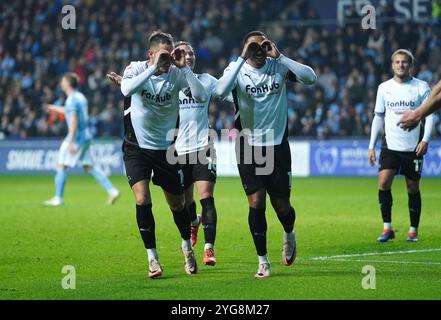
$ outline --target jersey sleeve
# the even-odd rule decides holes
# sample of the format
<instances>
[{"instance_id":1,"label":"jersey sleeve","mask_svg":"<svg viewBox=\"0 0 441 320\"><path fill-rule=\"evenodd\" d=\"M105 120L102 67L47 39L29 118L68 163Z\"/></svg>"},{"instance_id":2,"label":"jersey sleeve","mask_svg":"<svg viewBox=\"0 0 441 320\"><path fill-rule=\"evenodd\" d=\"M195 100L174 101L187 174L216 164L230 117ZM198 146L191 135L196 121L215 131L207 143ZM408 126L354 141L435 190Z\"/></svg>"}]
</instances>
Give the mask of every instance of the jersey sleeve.
<instances>
[{"instance_id":1,"label":"jersey sleeve","mask_svg":"<svg viewBox=\"0 0 441 320\"><path fill-rule=\"evenodd\" d=\"M383 97L383 86L381 85L378 87L377 94L375 108L375 113L381 115L385 114L386 108L385 110L385 105Z\"/></svg>"},{"instance_id":2,"label":"jersey sleeve","mask_svg":"<svg viewBox=\"0 0 441 320\"><path fill-rule=\"evenodd\" d=\"M428 98L431 92L431 90L429 86L426 82L423 82L422 87L422 93L421 104L423 104Z\"/></svg>"},{"instance_id":3,"label":"jersey sleeve","mask_svg":"<svg viewBox=\"0 0 441 320\"><path fill-rule=\"evenodd\" d=\"M208 88L207 93L211 96L215 96L216 94L216 88L218 80L214 77L208 74L207 75L207 76L209 80L210 85L209 86L209 90Z\"/></svg>"},{"instance_id":4,"label":"jersey sleeve","mask_svg":"<svg viewBox=\"0 0 441 320\"><path fill-rule=\"evenodd\" d=\"M277 67L278 72L281 74L284 79L290 79L291 81L290 77L292 74L292 76L295 80L295 74L290 71L288 67L276 60L273 60Z\"/></svg>"},{"instance_id":5,"label":"jersey sleeve","mask_svg":"<svg viewBox=\"0 0 441 320\"><path fill-rule=\"evenodd\" d=\"M136 76L142 72L142 68L139 67L139 64L143 62L136 61L138 62L132 61L125 69L123 75L123 79L130 79Z\"/></svg>"},{"instance_id":6,"label":"jersey sleeve","mask_svg":"<svg viewBox=\"0 0 441 320\"><path fill-rule=\"evenodd\" d=\"M230 62L228 66L224 69L223 75L227 74L232 71L233 64L236 62ZM233 88L235 88L237 86L238 82L238 77L236 77L235 81L234 79L234 84Z\"/></svg>"},{"instance_id":7,"label":"jersey sleeve","mask_svg":"<svg viewBox=\"0 0 441 320\"><path fill-rule=\"evenodd\" d=\"M69 116L77 115L78 113L78 102L75 97L76 96L72 96L71 98L66 101L65 108L65 114L66 118L71 117Z\"/></svg>"}]
</instances>

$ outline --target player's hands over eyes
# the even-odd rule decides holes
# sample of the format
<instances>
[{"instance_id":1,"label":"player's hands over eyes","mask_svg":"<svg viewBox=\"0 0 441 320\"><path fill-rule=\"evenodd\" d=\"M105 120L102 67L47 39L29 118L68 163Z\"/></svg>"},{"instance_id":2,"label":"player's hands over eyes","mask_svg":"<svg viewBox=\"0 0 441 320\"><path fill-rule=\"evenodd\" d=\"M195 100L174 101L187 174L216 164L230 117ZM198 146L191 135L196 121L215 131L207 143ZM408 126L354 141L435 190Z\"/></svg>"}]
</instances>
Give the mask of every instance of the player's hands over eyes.
<instances>
[{"instance_id":1,"label":"player's hands over eyes","mask_svg":"<svg viewBox=\"0 0 441 320\"><path fill-rule=\"evenodd\" d=\"M403 112L396 112L396 114L401 114L402 116L397 125L404 129L406 129L410 131L416 127L420 121L414 111L407 111Z\"/></svg>"},{"instance_id":2,"label":"player's hands over eyes","mask_svg":"<svg viewBox=\"0 0 441 320\"><path fill-rule=\"evenodd\" d=\"M374 149L369 149L368 152L368 161L370 166L371 166L375 165L376 161L376 154Z\"/></svg>"},{"instance_id":3,"label":"player's hands over eyes","mask_svg":"<svg viewBox=\"0 0 441 320\"><path fill-rule=\"evenodd\" d=\"M153 63L156 66L160 73L164 73L167 72L171 64L171 58L170 53L166 50L161 49L163 50L159 50L154 56Z\"/></svg>"},{"instance_id":4,"label":"player's hands over eyes","mask_svg":"<svg viewBox=\"0 0 441 320\"><path fill-rule=\"evenodd\" d=\"M122 78L123 77L112 71L113 72L109 72L111 73L106 74L107 78L112 82L117 85L121 85Z\"/></svg>"},{"instance_id":5,"label":"player's hands over eyes","mask_svg":"<svg viewBox=\"0 0 441 320\"><path fill-rule=\"evenodd\" d=\"M245 60L249 59L252 56L262 47L257 43L255 42L250 42L246 44L245 45L241 54L241 58L242 58Z\"/></svg>"},{"instance_id":6,"label":"player's hands over eyes","mask_svg":"<svg viewBox=\"0 0 441 320\"><path fill-rule=\"evenodd\" d=\"M280 53L278 49L275 44L271 41L267 39L261 43L261 47L266 51L267 55L268 56L273 58L276 59L280 56Z\"/></svg>"},{"instance_id":7,"label":"player's hands over eyes","mask_svg":"<svg viewBox=\"0 0 441 320\"><path fill-rule=\"evenodd\" d=\"M419 157L423 156L427 153L428 147L428 143L424 141L422 141L417 145L416 150L416 155Z\"/></svg>"},{"instance_id":8,"label":"player's hands over eyes","mask_svg":"<svg viewBox=\"0 0 441 320\"><path fill-rule=\"evenodd\" d=\"M179 48L175 48L172 52L171 55L172 61L178 68L182 68L187 65L186 64L185 55L185 51Z\"/></svg>"}]
</instances>

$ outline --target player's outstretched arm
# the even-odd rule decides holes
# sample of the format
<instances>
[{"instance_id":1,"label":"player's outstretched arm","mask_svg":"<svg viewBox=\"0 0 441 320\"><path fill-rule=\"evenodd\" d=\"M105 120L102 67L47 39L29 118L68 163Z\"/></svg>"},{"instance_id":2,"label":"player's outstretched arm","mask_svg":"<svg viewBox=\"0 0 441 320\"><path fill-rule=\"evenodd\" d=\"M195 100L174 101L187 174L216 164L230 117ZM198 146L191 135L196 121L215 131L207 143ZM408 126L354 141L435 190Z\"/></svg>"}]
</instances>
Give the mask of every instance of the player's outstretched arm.
<instances>
[{"instance_id":1,"label":"player's outstretched arm","mask_svg":"<svg viewBox=\"0 0 441 320\"><path fill-rule=\"evenodd\" d=\"M268 40L264 40L261 45L266 51L267 55L275 59L288 68L291 72L295 74L296 78L300 83L308 85L315 83L317 79L316 75L312 68L308 66L295 61L287 57L280 53L273 41Z\"/></svg>"},{"instance_id":2,"label":"player's outstretched arm","mask_svg":"<svg viewBox=\"0 0 441 320\"><path fill-rule=\"evenodd\" d=\"M58 113L63 114L65 113L65 109L64 106L58 106L50 104L46 104L45 107L46 112L54 112Z\"/></svg>"},{"instance_id":3,"label":"player's outstretched arm","mask_svg":"<svg viewBox=\"0 0 441 320\"><path fill-rule=\"evenodd\" d=\"M439 81L432 90L432 91L427 100L419 107L413 111L407 111L402 113L402 116L397 125L404 129L411 129L415 128L422 119L430 115L437 110L441 109L441 81Z\"/></svg>"},{"instance_id":4,"label":"player's outstretched arm","mask_svg":"<svg viewBox=\"0 0 441 320\"><path fill-rule=\"evenodd\" d=\"M384 124L384 116L385 115L376 113L373 120L371 129L371 133L369 146L368 155L368 161L371 166L375 165L376 160L375 147L376 142L380 134L382 128Z\"/></svg>"}]
</instances>

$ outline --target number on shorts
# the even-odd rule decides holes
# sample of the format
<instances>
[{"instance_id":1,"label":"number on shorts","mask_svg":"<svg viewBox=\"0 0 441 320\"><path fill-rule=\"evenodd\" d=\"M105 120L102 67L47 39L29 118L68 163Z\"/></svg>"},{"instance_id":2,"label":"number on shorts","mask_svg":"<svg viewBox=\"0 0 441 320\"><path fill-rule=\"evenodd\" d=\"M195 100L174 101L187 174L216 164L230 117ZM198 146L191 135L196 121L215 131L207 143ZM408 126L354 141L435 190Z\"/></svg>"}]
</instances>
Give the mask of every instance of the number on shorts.
<instances>
[{"instance_id":1,"label":"number on shorts","mask_svg":"<svg viewBox=\"0 0 441 320\"><path fill-rule=\"evenodd\" d=\"M415 172L421 173L423 164L423 159L417 159L419 160L414 160L415 168Z\"/></svg>"}]
</instances>

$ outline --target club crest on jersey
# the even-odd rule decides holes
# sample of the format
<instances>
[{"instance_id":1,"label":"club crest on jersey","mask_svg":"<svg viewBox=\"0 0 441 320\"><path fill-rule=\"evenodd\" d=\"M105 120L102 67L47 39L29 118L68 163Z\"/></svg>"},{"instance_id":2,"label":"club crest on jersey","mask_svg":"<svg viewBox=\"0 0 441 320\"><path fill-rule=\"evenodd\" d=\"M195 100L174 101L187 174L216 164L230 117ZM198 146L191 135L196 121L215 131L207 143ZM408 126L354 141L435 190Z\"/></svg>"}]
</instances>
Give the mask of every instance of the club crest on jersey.
<instances>
[{"instance_id":1,"label":"club crest on jersey","mask_svg":"<svg viewBox=\"0 0 441 320\"><path fill-rule=\"evenodd\" d=\"M142 90L141 95L144 99L149 100L153 102L160 103L162 102L163 103L171 100L171 94L169 93L163 94L165 95L153 94L151 93L146 90Z\"/></svg>"},{"instance_id":2,"label":"club crest on jersey","mask_svg":"<svg viewBox=\"0 0 441 320\"><path fill-rule=\"evenodd\" d=\"M276 82L275 82L270 85L270 86L267 84L265 84L259 87L252 86L250 85L246 85L245 90L247 94L253 95L258 94L269 93L280 88L280 84Z\"/></svg>"}]
</instances>

